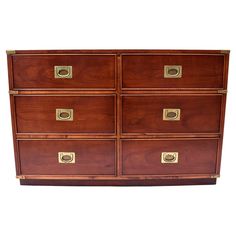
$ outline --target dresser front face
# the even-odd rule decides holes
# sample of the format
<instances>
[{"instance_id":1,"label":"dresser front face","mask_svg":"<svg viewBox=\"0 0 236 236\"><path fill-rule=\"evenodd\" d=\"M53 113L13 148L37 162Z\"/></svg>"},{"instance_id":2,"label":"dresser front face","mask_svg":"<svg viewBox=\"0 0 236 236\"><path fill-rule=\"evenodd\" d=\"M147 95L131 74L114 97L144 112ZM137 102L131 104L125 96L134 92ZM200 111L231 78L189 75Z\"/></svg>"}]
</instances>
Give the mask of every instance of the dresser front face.
<instances>
[{"instance_id":1,"label":"dresser front face","mask_svg":"<svg viewBox=\"0 0 236 236\"><path fill-rule=\"evenodd\" d=\"M116 108L115 95L103 96L99 96L93 95L89 96L84 96L21 96L15 97L17 131L21 133L90 133L113 134L115 133L115 119Z\"/></svg>"},{"instance_id":2,"label":"dresser front face","mask_svg":"<svg viewBox=\"0 0 236 236\"><path fill-rule=\"evenodd\" d=\"M13 58L13 71L14 79L13 83L15 89L71 89L75 88L82 89L115 89L115 55L56 55L44 54L46 55L20 55ZM59 74L59 70L60 66L64 71L64 76ZM66 77L67 69L71 67L70 76Z\"/></svg>"},{"instance_id":3,"label":"dresser front face","mask_svg":"<svg viewBox=\"0 0 236 236\"><path fill-rule=\"evenodd\" d=\"M21 170L23 175L110 175L115 176L115 140L46 140L31 140L29 141L23 140L19 142L19 148L21 160Z\"/></svg>"},{"instance_id":4,"label":"dresser front face","mask_svg":"<svg viewBox=\"0 0 236 236\"><path fill-rule=\"evenodd\" d=\"M202 88L219 88L223 87L224 61L224 57L213 55L124 55L122 58L122 87L125 88L174 88L195 88L197 89ZM164 78L164 70L166 65L180 65L182 68L182 74L180 79L172 77L173 78Z\"/></svg>"},{"instance_id":5,"label":"dresser front face","mask_svg":"<svg viewBox=\"0 0 236 236\"><path fill-rule=\"evenodd\" d=\"M18 51L8 54L9 82L13 132L17 176L21 179L21 184L41 184L45 183L53 184L57 181L62 184L71 184L71 182L84 185L97 184L125 185L130 184L141 185L214 183L220 172L221 151L222 147L229 53L228 51L132 50L82 50L54 51Z\"/></svg>"},{"instance_id":6,"label":"dresser front face","mask_svg":"<svg viewBox=\"0 0 236 236\"><path fill-rule=\"evenodd\" d=\"M146 95L132 96L124 95L122 98L123 107L122 120L122 129L124 133L220 133L220 120L222 97L221 95L187 95L151 95L144 94ZM164 117L166 109L167 110L179 111L179 118L175 120L169 120Z\"/></svg>"}]
</instances>

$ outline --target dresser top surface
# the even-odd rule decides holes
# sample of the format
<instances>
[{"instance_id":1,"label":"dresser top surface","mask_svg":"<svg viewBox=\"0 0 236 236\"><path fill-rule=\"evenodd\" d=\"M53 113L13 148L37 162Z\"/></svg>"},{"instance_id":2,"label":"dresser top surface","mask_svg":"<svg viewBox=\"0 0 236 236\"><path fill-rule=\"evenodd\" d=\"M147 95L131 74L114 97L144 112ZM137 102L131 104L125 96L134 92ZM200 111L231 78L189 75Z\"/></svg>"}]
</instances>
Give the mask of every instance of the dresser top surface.
<instances>
[{"instance_id":1,"label":"dresser top surface","mask_svg":"<svg viewBox=\"0 0 236 236\"><path fill-rule=\"evenodd\" d=\"M88 49L74 50L70 49L68 50L8 50L5 52L9 55L14 54L84 54L82 53L89 54L98 54L96 53L103 54L112 54L123 53L121 54L130 53L138 53L138 54L142 53L149 54L147 53L156 54L229 54L231 50L169 50L163 49L159 50L155 49Z\"/></svg>"}]
</instances>

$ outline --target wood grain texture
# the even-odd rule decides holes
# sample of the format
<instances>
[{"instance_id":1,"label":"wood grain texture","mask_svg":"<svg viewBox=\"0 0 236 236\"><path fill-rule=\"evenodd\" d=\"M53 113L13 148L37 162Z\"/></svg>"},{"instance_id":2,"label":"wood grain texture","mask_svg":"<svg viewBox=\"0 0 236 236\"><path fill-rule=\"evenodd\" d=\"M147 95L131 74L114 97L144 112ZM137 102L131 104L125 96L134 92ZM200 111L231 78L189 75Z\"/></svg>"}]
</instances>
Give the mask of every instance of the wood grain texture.
<instances>
[{"instance_id":1,"label":"wood grain texture","mask_svg":"<svg viewBox=\"0 0 236 236\"><path fill-rule=\"evenodd\" d=\"M37 174L44 175L42 174L55 175L59 174L68 175L74 174L81 175L115 175L115 140L83 140L52 141L47 140L35 141L30 141L19 141L19 146L21 162L21 170L22 174ZM67 164L58 162L58 152L75 152L75 163Z\"/></svg>"},{"instance_id":2,"label":"wood grain texture","mask_svg":"<svg viewBox=\"0 0 236 236\"><path fill-rule=\"evenodd\" d=\"M220 128L220 123L221 101L222 97L221 95L215 96L182 96L141 96L123 96L123 112L122 127L123 133L189 133L218 133ZM169 121L163 120L163 108L174 108L181 109L180 120L178 121Z\"/></svg>"},{"instance_id":3,"label":"wood grain texture","mask_svg":"<svg viewBox=\"0 0 236 236\"><path fill-rule=\"evenodd\" d=\"M26 185L128 185L171 185L194 184L215 184L220 172L220 166L223 137L226 94L222 94L221 90L227 89L229 50L110 50L16 50L14 54L8 55L9 84L11 103L13 133L17 175L21 178L20 183ZM57 149L63 147L67 150L74 148L77 153L82 151L82 165L68 166L64 169L54 162ZM162 167L159 162L160 148L171 148L178 147L181 153L179 165L175 167ZM55 113L51 111L59 105L69 109L71 105L75 110L75 122L70 123L64 122L55 123ZM73 65L73 80L54 80L53 65ZM183 75L181 79L163 79L163 68L165 64L179 64L183 66ZM162 109L180 106L182 119L179 123L162 121ZM157 155L158 161L153 157Z\"/></svg>"},{"instance_id":4,"label":"wood grain texture","mask_svg":"<svg viewBox=\"0 0 236 236\"><path fill-rule=\"evenodd\" d=\"M218 140L190 140L188 141L184 140L172 141L140 140L122 140L123 175L137 175L174 174L204 174L202 173L214 174L216 171L217 149ZM161 152L178 152L179 156L178 163L169 163L165 164L161 163Z\"/></svg>"},{"instance_id":5,"label":"wood grain texture","mask_svg":"<svg viewBox=\"0 0 236 236\"><path fill-rule=\"evenodd\" d=\"M166 56L130 55L122 56L122 62L123 66L122 75L123 87L126 88L223 88L223 71L224 59L223 55L221 56L206 56L202 55L198 56L194 55L195 56L176 56L172 55ZM181 65L183 71L182 77L177 79L173 78L164 78L164 65Z\"/></svg>"},{"instance_id":6,"label":"wood grain texture","mask_svg":"<svg viewBox=\"0 0 236 236\"><path fill-rule=\"evenodd\" d=\"M101 56L92 55L74 56L63 56L57 55L53 56L45 55L36 56L30 55L23 56L13 56L14 83L13 87L17 89L22 88L46 89L61 88L97 88L115 89L115 57L111 55ZM73 75L71 79L58 79L54 78L54 66L72 66Z\"/></svg>"},{"instance_id":7,"label":"wood grain texture","mask_svg":"<svg viewBox=\"0 0 236 236\"><path fill-rule=\"evenodd\" d=\"M115 134L115 109L116 105L114 96L88 96L64 97L56 96L52 98L40 96L32 96L28 97L22 96L16 96L15 99L16 108L17 126L18 132L53 133L103 133ZM56 108L64 109L73 109L74 117L74 121L56 121Z\"/></svg>"}]
</instances>

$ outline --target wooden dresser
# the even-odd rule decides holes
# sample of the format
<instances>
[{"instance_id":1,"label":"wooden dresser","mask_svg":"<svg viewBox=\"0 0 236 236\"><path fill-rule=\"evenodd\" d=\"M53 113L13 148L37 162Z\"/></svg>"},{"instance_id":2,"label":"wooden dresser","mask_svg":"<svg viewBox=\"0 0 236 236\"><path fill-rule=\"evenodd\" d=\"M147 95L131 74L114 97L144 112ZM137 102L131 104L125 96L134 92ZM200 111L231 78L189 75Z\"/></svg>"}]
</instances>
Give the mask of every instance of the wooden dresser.
<instances>
[{"instance_id":1,"label":"wooden dresser","mask_svg":"<svg viewBox=\"0 0 236 236\"><path fill-rule=\"evenodd\" d=\"M220 173L220 169L224 122L229 56L229 51L213 50L44 50L20 51L7 51L8 57L9 83L12 121L17 179L24 185L170 185L193 184L215 184Z\"/></svg>"}]
</instances>

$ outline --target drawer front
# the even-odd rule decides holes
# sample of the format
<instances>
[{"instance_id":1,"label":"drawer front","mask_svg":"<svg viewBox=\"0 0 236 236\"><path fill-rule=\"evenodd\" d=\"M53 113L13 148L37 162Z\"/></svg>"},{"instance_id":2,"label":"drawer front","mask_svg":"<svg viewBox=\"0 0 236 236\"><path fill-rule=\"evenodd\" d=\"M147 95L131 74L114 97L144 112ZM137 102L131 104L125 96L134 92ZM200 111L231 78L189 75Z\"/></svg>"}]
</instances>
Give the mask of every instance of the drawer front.
<instances>
[{"instance_id":1,"label":"drawer front","mask_svg":"<svg viewBox=\"0 0 236 236\"><path fill-rule=\"evenodd\" d=\"M196 55L192 56L184 55L163 55L157 56L147 55L143 56L139 55L128 55L126 56L122 56L122 62L123 88L223 88L223 79L224 57L221 55L218 56L214 55Z\"/></svg>"},{"instance_id":2,"label":"drawer front","mask_svg":"<svg viewBox=\"0 0 236 236\"><path fill-rule=\"evenodd\" d=\"M115 132L115 96L111 95L107 96L52 96L16 96L15 99L16 111L17 127L17 131L23 133L108 133L110 134Z\"/></svg>"},{"instance_id":3,"label":"drawer front","mask_svg":"<svg viewBox=\"0 0 236 236\"><path fill-rule=\"evenodd\" d=\"M218 141L213 139L211 140L177 140L179 141L171 140L122 140L122 151L123 173L125 175L160 175L183 174L214 174L216 170L217 146Z\"/></svg>"},{"instance_id":4,"label":"drawer front","mask_svg":"<svg viewBox=\"0 0 236 236\"><path fill-rule=\"evenodd\" d=\"M196 96L172 95L170 96L123 96L123 111L122 118L123 116L122 125L123 133L218 133L220 124L221 103L222 95L202 95Z\"/></svg>"},{"instance_id":5,"label":"drawer front","mask_svg":"<svg viewBox=\"0 0 236 236\"><path fill-rule=\"evenodd\" d=\"M81 56L75 55L39 55L35 56L31 55L20 55L16 56L13 56L13 60L14 88L38 88L36 89L45 88L50 89L55 88L79 88L83 89L88 88L92 89L103 88L111 89L115 87L115 56L111 55L85 55Z\"/></svg>"},{"instance_id":6,"label":"drawer front","mask_svg":"<svg viewBox=\"0 0 236 236\"><path fill-rule=\"evenodd\" d=\"M41 141L35 140L27 141L19 141L19 146L21 170L22 174L29 175L115 175L115 141L113 140L46 140Z\"/></svg>"}]
</instances>

